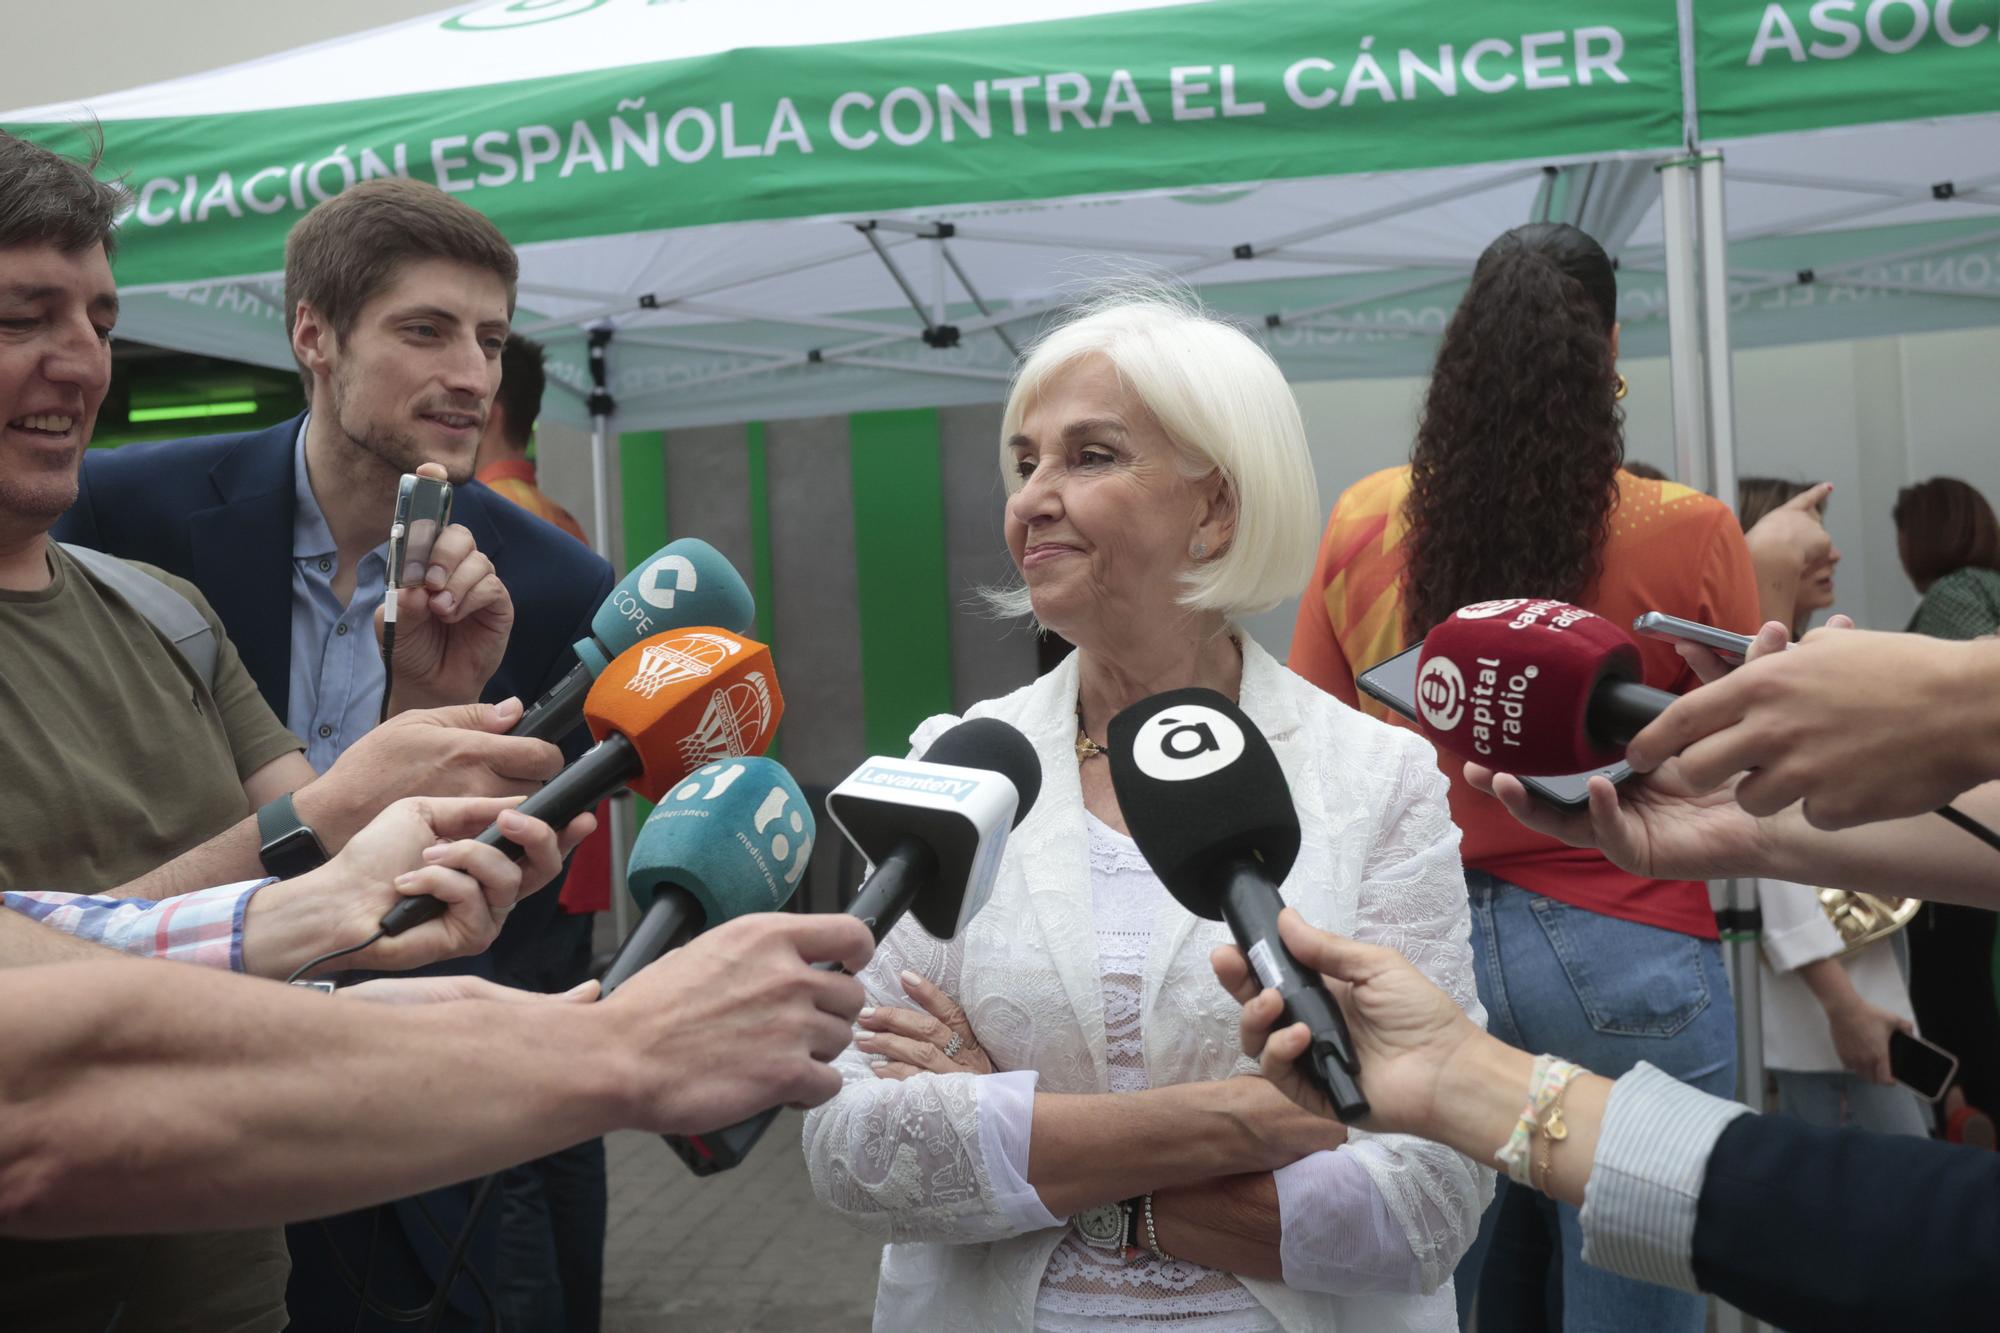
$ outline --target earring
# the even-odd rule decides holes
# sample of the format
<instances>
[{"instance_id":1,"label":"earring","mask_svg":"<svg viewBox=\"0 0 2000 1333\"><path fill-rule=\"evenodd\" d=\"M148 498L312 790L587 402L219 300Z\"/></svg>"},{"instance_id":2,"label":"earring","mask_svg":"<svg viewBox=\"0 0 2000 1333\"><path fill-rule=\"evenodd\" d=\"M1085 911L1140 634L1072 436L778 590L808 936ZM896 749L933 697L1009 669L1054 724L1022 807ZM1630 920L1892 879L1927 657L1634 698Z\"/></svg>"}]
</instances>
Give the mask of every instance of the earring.
<instances>
[{"instance_id":1,"label":"earring","mask_svg":"<svg viewBox=\"0 0 2000 1333\"><path fill-rule=\"evenodd\" d=\"M1618 373L1616 377L1617 385L1614 395L1614 400L1622 400L1626 397L1629 387L1627 379L1622 373Z\"/></svg>"},{"instance_id":2,"label":"earring","mask_svg":"<svg viewBox=\"0 0 2000 1333\"><path fill-rule=\"evenodd\" d=\"M1190 554L1193 559L1198 561L1207 558L1210 549L1205 542L1197 539L1191 548Z\"/></svg>"}]
</instances>

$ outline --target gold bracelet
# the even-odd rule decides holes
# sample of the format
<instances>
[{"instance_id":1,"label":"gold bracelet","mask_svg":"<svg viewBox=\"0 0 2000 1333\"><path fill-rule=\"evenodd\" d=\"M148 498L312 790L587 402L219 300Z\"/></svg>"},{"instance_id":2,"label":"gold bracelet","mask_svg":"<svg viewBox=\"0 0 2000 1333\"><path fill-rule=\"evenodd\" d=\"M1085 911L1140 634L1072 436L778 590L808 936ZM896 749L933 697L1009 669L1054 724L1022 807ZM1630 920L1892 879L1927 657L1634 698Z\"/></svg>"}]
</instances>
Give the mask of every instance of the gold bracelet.
<instances>
[{"instance_id":1,"label":"gold bracelet","mask_svg":"<svg viewBox=\"0 0 2000 1333\"><path fill-rule=\"evenodd\" d=\"M1568 1129L1562 1113L1562 1101L1569 1085L1568 1080L1564 1080L1557 1088L1540 1126L1541 1151L1539 1165L1541 1181L1537 1187L1544 1195L1549 1194L1549 1183L1552 1172L1553 1144L1567 1139Z\"/></svg>"}]
</instances>

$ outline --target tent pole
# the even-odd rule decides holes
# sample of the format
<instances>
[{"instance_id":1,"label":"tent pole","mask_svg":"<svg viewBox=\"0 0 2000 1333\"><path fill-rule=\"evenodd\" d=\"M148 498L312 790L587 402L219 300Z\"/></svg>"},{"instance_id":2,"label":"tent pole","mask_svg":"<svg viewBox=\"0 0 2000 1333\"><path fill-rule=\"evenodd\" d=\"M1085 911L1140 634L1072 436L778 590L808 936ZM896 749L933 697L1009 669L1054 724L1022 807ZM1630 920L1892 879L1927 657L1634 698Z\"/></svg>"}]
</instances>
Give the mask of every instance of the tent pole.
<instances>
[{"instance_id":1,"label":"tent pole","mask_svg":"<svg viewBox=\"0 0 2000 1333\"><path fill-rule=\"evenodd\" d=\"M1726 504L1734 506L1736 487L1733 402L1733 367L1729 327L1729 282L1725 215L1723 162L1719 153L1707 153L1700 158L1698 183L1705 375L1708 392L1708 433L1711 491Z\"/></svg>"},{"instance_id":2,"label":"tent pole","mask_svg":"<svg viewBox=\"0 0 2000 1333\"><path fill-rule=\"evenodd\" d=\"M1704 421L1700 358L1700 337L1696 279L1696 249L1691 216L1691 160L1684 159L1661 164L1661 174L1672 417L1677 481L1697 489L1705 489L1702 473Z\"/></svg>"},{"instance_id":3,"label":"tent pole","mask_svg":"<svg viewBox=\"0 0 2000 1333\"><path fill-rule=\"evenodd\" d=\"M589 368L593 387L587 403L592 419L593 536L598 553L617 567L617 549L612 538L610 482L610 424L616 405L608 387L608 351L615 331L610 324L601 324L589 330ZM609 800L611 898L615 929L620 939L627 937L632 927L633 906L629 895L620 891L626 879L627 857L631 839L631 797L623 790Z\"/></svg>"},{"instance_id":4,"label":"tent pole","mask_svg":"<svg viewBox=\"0 0 2000 1333\"><path fill-rule=\"evenodd\" d=\"M1709 491L1734 509L1738 489L1734 442L1733 365L1729 328L1730 304L1723 160L1719 152L1709 151L1698 157L1697 217L1701 263L1705 377L1707 386ZM1737 1099L1757 1111L1764 1111L1765 1063L1763 1047L1761 987L1761 917L1758 880L1734 877L1723 884L1726 914L1720 924L1733 991L1738 1047ZM1718 1328L1727 1327L1725 1310L1741 1333L1759 1333L1764 1325L1748 1313L1724 1305L1718 1312Z\"/></svg>"}]
</instances>

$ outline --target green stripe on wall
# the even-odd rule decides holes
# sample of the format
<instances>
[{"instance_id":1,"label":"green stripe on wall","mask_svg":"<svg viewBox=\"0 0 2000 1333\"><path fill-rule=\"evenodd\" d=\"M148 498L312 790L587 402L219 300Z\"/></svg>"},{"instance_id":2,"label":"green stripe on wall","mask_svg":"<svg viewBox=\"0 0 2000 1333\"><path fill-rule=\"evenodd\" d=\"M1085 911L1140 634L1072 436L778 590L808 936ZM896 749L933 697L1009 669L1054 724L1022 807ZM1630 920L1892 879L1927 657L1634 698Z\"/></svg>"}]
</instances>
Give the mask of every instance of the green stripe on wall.
<instances>
[{"instance_id":1,"label":"green stripe on wall","mask_svg":"<svg viewBox=\"0 0 2000 1333\"><path fill-rule=\"evenodd\" d=\"M659 431L621 433L618 438L620 507L624 563L628 569L668 543L666 499L665 434ZM634 794L633 829L641 827L653 808L652 803Z\"/></svg>"},{"instance_id":2,"label":"green stripe on wall","mask_svg":"<svg viewBox=\"0 0 2000 1333\"><path fill-rule=\"evenodd\" d=\"M767 460L764 426L762 422L751 422L745 427L748 470L748 497L753 566L751 582L756 614L753 637L769 646L776 653L773 581L773 566Z\"/></svg>"},{"instance_id":3,"label":"green stripe on wall","mask_svg":"<svg viewBox=\"0 0 2000 1333\"><path fill-rule=\"evenodd\" d=\"M751 636L768 646L778 661L775 627L775 611L768 476L764 426L760 421L745 426L749 520L752 555L751 587L755 605L755 621ZM766 753L773 760L782 760L783 732L782 722Z\"/></svg>"},{"instance_id":4,"label":"green stripe on wall","mask_svg":"<svg viewBox=\"0 0 2000 1333\"><path fill-rule=\"evenodd\" d=\"M938 415L934 409L854 414L849 422L865 739L870 754L903 755L916 722L951 707L950 629Z\"/></svg>"}]
</instances>

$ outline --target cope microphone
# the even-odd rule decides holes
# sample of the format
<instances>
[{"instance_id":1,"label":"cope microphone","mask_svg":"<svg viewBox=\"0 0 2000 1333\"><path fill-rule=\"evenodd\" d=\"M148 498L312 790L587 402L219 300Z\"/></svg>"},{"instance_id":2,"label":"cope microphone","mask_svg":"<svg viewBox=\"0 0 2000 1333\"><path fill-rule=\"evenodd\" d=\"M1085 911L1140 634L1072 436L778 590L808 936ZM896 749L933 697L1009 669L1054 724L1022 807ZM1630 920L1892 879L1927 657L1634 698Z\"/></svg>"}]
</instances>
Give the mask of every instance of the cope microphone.
<instances>
[{"instance_id":1,"label":"cope microphone","mask_svg":"<svg viewBox=\"0 0 2000 1333\"><path fill-rule=\"evenodd\" d=\"M592 683L612 660L646 638L681 627L716 626L737 633L746 633L755 622L754 599L739 573L707 542L685 537L667 545L621 579L592 618L589 635L573 645L578 663L550 690L527 709L509 734L556 742L578 725Z\"/></svg>"},{"instance_id":2,"label":"cope microphone","mask_svg":"<svg viewBox=\"0 0 2000 1333\"><path fill-rule=\"evenodd\" d=\"M1505 772L1529 776L1572 774L1616 763L1630 740L1679 696L1640 683L1641 663L1636 643L1621 627L1580 607L1547 599L1505 599L1464 606L1429 631L1420 653L1416 689L1418 725L1427 738L1453 754Z\"/></svg>"},{"instance_id":3,"label":"cope microphone","mask_svg":"<svg viewBox=\"0 0 2000 1333\"><path fill-rule=\"evenodd\" d=\"M871 757L827 796L827 814L874 867L847 913L866 921L878 944L907 912L934 938L953 939L989 899L1007 837L1031 809L1039 793L1042 771L1032 746L1017 729L994 718L964 721L937 739L919 760ZM666 1141L695 1175L710 1176L740 1164L775 1119L776 1107L727 1128L699 1135L666 1136Z\"/></svg>"},{"instance_id":4,"label":"cope microphone","mask_svg":"<svg viewBox=\"0 0 2000 1333\"><path fill-rule=\"evenodd\" d=\"M724 757L761 754L768 747L784 709L768 647L717 627L701 627L658 634L623 652L595 679L582 712L597 743L516 809L559 828L624 785L655 802L693 770ZM382 918L382 930L391 937L443 913L443 904L427 894L404 898ZM501 833L496 822L476 839L520 859L524 851Z\"/></svg>"},{"instance_id":5,"label":"cope microphone","mask_svg":"<svg viewBox=\"0 0 2000 1333\"><path fill-rule=\"evenodd\" d=\"M1188 688L1155 695L1123 710L1109 724L1111 774L1117 798L1135 844L1173 897L1199 918L1225 921L1264 986L1277 990L1285 1005L1278 1026L1305 1022L1312 1042L1302 1059L1309 1077L1329 1094L1340 1120L1351 1123L1367 1114L1368 1104L1357 1083L1359 1066L1344 1017L1319 975L1293 958L1279 937L1278 916L1284 905L1278 887L1290 872L1300 846L1300 825L1281 766L1258 728L1234 703L1212 690Z\"/></svg>"},{"instance_id":6,"label":"cope microphone","mask_svg":"<svg viewBox=\"0 0 2000 1333\"><path fill-rule=\"evenodd\" d=\"M611 993L641 969L704 930L744 914L781 909L791 898L808 865L817 830L805 797L787 770L764 756L724 759L694 771L654 809L639 833L628 861L627 888L644 913L602 977L600 998Z\"/></svg>"}]
</instances>

